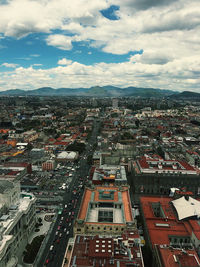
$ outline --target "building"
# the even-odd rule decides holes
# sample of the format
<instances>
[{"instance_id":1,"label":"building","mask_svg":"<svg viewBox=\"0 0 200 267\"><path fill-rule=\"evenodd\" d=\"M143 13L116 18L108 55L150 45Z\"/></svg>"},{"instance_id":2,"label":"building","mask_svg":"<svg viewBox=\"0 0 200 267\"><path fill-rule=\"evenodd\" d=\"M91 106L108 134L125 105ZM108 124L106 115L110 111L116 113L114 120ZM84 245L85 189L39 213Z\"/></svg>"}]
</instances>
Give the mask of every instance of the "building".
<instances>
[{"instance_id":1,"label":"building","mask_svg":"<svg viewBox=\"0 0 200 267\"><path fill-rule=\"evenodd\" d=\"M70 151L64 151L60 153L59 153L56 159L57 159L58 163L59 162L75 161L78 157L79 153L78 152Z\"/></svg>"},{"instance_id":2,"label":"building","mask_svg":"<svg viewBox=\"0 0 200 267\"><path fill-rule=\"evenodd\" d=\"M36 138L37 140L39 136L39 132L38 134L35 130L31 130L23 133L24 141L27 142L32 142L36 140Z\"/></svg>"},{"instance_id":3,"label":"building","mask_svg":"<svg viewBox=\"0 0 200 267\"><path fill-rule=\"evenodd\" d=\"M55 169L56 165L55 161L53 160L49 160L43 163L42 164L42 170L45 171L49 171L50 169L50 171Z\"/></svg>"},{"instance_id":4,"label":"building","mask_svg":"<svg viewBox=\"0 0 200 267\"><path fill-rule=\"evenodd\" d=\"M135 266L142 267L144 266L142 254L141 247L137 245L138 237L137 231L135 232L131 232L124 234L120 237L117 238L96 236L85 236L77 235L74 242L71 259L68 266L71 267L75 266L80 267L97 267L101 266L108 267L118 267Z\"/></svg>"},{"instance_id":5,"label":"building","mask_svg":"<svg viewBox=\"0 0 200 267\"><path fill-rule=\"evenodd\" d=\"M199 194L200 190L199 183L200 185L200 176L195 168L187 163L182 161L176 160L166 160L147 157L145 156L136 161L133 162L131 171L132 173L132 177L130 181L135 195L146 194L156 194L169 195L170 189L171 187L180 188L184 188L188 191L192 191L195 195Z\"/></svg>"},{"instance_id":6,"label":"building","mask_svg":"<svg viewBox=\"0 0 200 267\"><path fill-rule=\"evenodd\" d=\"M32 172L32 168L31 163L23 162L16 162L8 161L10 162L5 162L4 165L4 167L18 168L18 167L23 169L24 167L26 171L26 173L31 174Z\"/></svg>"},{"instance_id":7,"label":"building","mask_svg":"<svg viewBox=\"0 0 200 267\"><path fill-rule=\"evenodd\" d=\"M113 109L118 108L118 99L117 98L113 98L112 101L112 107L115 108Z\"/></svg>"},{"instance_id":8,"label":"building","mask_svg":"<svg viewBox=\"0 0 200 267\"><path fill-rule=\"evenodd\" d=\"M168 174L193 175L197 175L197 170L192 166L186 162L178 160L165 160L161 158L156 158L145 156L142 157L142 158L136 161L136 172L143 174Z\"/></svg>"},{"instance_id":9,"label":"building","mask_svg":"<svg viewBox=\"0 0 200 267\"><path fill-rule=\"evenodd\" d=\"M200 266L200 262L199 257L200 253L200 226L199 222L200 210L200 201L197 200L185 193L185 195L176 199L169 197L140 197L141 213L143 218L146 242L150 247L153 253L153 266L165 267L188 266L186 267Z\"/></svg>"},{"instance_id":10,"label":"building","mask_svg":"<svg viewBox=\"0 0 200 267\"><path fill-rule=\"evenodd\" d=\"M11 167L7 166L2 166L1 164L0 169L0 180L8 180L10 181L15 180L19 180L23 178L27 173L27 166L21 166L17 167L17 163L16 166L9 166Z\"/></svg>"},{"instance_id":11,"label":"building","mask_svg":"<svg viewBox=\"0 0 200 267\"><path fill-rule=\"evenodd\" d=\"M136 228L132 213L132 208L130 199L129 194L129 186L123 186L119 187L117 186L94 186L91 188L86 188L82 201L78 215L74 225L74 234L105 234L109 233L113 235L118 235L122 233L127 230L132 230Z\"/></svg>"},{"instance_id":12,"label":"building","mask_svg":"<svg viewBox=\"0 0 200 267\"><path fill-rule=\"evenodd\" d=\"M32 194L20 193L20 185L18 181L12 182L8 181L0 180L0 267L16 266L18 262L18 257L21 257L21 253L27 244L29 236L33 232L35 228L36 218L35 203L36 199Z\"/></svg>"},{"instance_id":13,"label":"building","mask_svg":"<svg viewBox=\"0 0 200 267\"><path fill-rule=\"evenodd\" d=\"M97 185L104 184L112 184L114 183L116 185L126 185L127 183L126 173L125 168L124 166L115 166L101 165L100 167L95 169L92 180L92 183Z\"/></svg>"},{"instance_id":14,"label":"building","mask_svg":"<svg viewBox=\"0 0 200 267\"><path fill-rule=\"evenodd\" d=\"M34 148L30 151L30 154L29 154L32 159L40 159L44 157L45 155L45 150L44 149Z\"/></svg>"}]
</instances>

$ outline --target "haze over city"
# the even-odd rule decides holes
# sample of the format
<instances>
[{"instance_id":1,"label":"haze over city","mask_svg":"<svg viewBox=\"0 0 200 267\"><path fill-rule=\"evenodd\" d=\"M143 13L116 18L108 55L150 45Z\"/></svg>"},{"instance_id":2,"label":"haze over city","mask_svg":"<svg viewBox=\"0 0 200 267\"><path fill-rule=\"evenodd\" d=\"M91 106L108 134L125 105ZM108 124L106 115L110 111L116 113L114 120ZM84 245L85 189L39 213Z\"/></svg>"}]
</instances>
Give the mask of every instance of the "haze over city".
<instances>
[{"instance_id":1,"label":"haze over city","mask_svg":"<svg viewBox=\"0 0 200 267\"><path fill-rule=\"evenodd\" d=\"M0 6L0 91L17 88L28 90L46 86L57 88L65 87L70 88L110 85L118 86L122 88L128 86L157 88L174 90L199 92L200 57L199 53L200 49L199 31L200 27L200 4L198 0L150 0L123 0L103 0L83 1L79 0L69 1L56 1L2 0Z\"/></svg>"}]
</instances>

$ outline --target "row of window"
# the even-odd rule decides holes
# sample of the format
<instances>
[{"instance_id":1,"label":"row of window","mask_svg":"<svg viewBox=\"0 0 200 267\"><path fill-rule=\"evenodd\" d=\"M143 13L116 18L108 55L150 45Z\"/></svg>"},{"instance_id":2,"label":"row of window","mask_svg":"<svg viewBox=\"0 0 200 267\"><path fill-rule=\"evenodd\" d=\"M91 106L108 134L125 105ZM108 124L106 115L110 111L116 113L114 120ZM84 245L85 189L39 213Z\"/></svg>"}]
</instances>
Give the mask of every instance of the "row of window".
<instances>
[{"instance_id":1,"label":"row of window","mask_svg":"<svg viewBox=\"0 0 200 267\"><path fill-rule=\"evenodd\" d=\"M104 230L104 231L108 230L112 231L112 230L116 231L120 230L123 231L124 229L125 228L120 228L120 229L117 227L105 227L107 226L103 227L103 229L100 227L92 227L94 226L90 227L87 226L86 229L89 230L89 229L93 230L97 229L95 230ZM77 231L79 230L78 228Z\"/></svg>"}]
</instances>

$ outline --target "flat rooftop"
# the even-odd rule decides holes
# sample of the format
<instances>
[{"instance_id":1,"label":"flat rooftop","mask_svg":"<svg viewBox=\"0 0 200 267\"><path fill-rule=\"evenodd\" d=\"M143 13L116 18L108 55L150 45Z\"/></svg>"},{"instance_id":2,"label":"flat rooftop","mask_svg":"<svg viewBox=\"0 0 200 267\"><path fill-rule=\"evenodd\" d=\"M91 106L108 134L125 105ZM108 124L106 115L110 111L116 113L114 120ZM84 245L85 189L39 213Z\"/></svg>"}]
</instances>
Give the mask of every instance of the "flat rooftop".
<instances>
[{"instance_id":1,"label":"flat rooftop","mask_svg":"<svg viewBox=\"0 0 200 267\"><path fill-rule=\"evenodd\" d=\"M127 181L126 173L125 168L124 166L118 166L106 165L102 165L98 168L96 168L92 179L94 181L101 181L105 180L105 181L109 180L120 181Z\"/></svg>"},{"instance_id":2,"label":"flat rooftop","mask_svg":"<svg viewBox=\"0 0 200 267\"><path fill-rule=\"evenodd\" d=\"M69 264L69 267L75 266L80 267L98 267L103 265L105 267L126 267L128 263L132 265L134 264L138 264L134 266L143 267L143 259L140 247L134 245L134 237L131 237L127 234L119 238L103 237L97 236L99 235L93 236L85 236L77 235L75 241L73 249L72 254L71 260Z\"/></svg>"}]
</instances>

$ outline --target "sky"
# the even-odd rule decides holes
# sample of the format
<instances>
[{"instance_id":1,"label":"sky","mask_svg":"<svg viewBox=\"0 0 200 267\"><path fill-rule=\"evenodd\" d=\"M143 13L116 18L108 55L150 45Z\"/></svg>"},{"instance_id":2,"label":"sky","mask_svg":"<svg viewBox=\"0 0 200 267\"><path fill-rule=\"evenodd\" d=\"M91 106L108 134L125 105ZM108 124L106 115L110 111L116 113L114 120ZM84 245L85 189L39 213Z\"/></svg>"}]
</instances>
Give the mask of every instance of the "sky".
<instances>
[{"instance_id":1,"label":"sky","mask_svg":"<svg viewBox=\"0 0 200 267\"><path fill-rule=\"evenodd\" d=\"M11 89L19 89L30 90L42 87L63 88L74 88L111 85L123 88L129 86L168 89L172 90L200 92L200 0L194 0L69 0L0 0L0 91Z\"/></svg>"}]
</instances>

